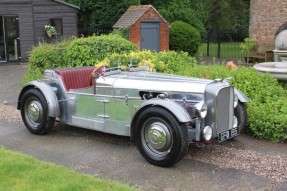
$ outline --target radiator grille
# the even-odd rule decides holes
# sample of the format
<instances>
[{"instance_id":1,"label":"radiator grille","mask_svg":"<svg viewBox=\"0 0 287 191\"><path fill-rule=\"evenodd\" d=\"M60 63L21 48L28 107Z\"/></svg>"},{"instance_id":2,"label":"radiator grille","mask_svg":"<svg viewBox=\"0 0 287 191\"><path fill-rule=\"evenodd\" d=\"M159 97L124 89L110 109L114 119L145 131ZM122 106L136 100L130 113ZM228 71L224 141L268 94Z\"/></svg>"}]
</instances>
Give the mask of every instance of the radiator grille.
<instances>
[{"instance_id":1,"label":"radiator grille","mask_svg":"<svg viewBox=\"0 0 287 191\"><path fill-rule=\"evenodd\" d=\"M217 113L216 111L217 130L217 134L218 134L231 128L232 128L233 124L233 117L234 113L233 102L233 89L229 87L224 87L226 88L222 88L218 93L216 100L216 106Z\"/></svg>"}]
</instances>

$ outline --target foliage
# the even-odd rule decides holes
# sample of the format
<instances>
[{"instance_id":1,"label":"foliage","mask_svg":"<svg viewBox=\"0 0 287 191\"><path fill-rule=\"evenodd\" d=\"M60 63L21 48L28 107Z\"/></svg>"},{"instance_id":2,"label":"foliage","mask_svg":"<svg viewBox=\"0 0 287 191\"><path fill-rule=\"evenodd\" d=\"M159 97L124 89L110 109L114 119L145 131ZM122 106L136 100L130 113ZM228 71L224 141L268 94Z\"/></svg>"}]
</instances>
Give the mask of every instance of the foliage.
<instances>
[{"instance_id":1,"label":"foliage","mask_svg":"<svg viewBox=\"0 0 287 191\"><path fill-rule=\"evenodd\" d=\"M93 36L86 38L82 38L74 39L68 46L65 52L65 56L68 62L70 67L81 66L89 66L94 65L104 58L110 54L115 53L127 53L133 50L136 50L136 46L134 44L118 35L110 34L111 35Z\"/></svg>"},{"instance_id":2,"label":"foliage","mask_svg":"<svg viewBox=\"0 0 287 191\"><path fill-rule=\"evenodd\" d=\"M158 9L160 13L165 19L171 23L175 21L182 21L192 25L194 27L199 31L202 39L205 39L207 35L206 30L204 24L207 17L207 11L205 8L206 1L190 0L180 0L182 1L175 0L171 0L169 1L161 1L161 3L156 1L142 1L142 3L150 3L154 5Z\"/></svg>"},{"instance_id":3,"label":"foliage","mask_svg":"<svg viewBox=\"0 0 287 191\"><path fill-rule=\"evenodd\" d=\"M243 31L247 34L244 36L248 36L249 20L249 12L250 0L239 0L235 1L231 0L206 0L207 4L206 3L206 8L208 11L208 16L205 25L206 28L215 30L220 31L226 30L235 32L238 31Z\"/></svg>"},{"instance_id":4,"label":"foliage","mask_svg":"<svg viewBox=\"0 0 287 191\"><path fill-rule=\"evenodd\" d=\"M176 21L172 23L171 22L170 39L170 48L171 50L184 51L188 52L191 56L195 55L197 52L201 42L201 38L199 33L195 28L188 24L184 22L180 21Z\"/></svg>"},{"instance_id":5,"label":"foliage","mask_svg":"<svg viewBox=\"0 0 287 191\"><path fill-rule=\"evenodd\" d=\"M161 52L157 54L157 59L155 63L155 69L156 67L157 71L162 72L176 74L180 72L178 71L183 71L192 67L196 66L196 61L194 57L190 57L187 52L181 52L183 51L177 52L173 51L169 51L167 52Z\"/></svg>"},{"instance_id":6,"label":"foliage","mask_svg":"<svg viewBox=\"0 0 287 191\"><path fill-rule=\"evenodd\" d=\"M247 34L243 36L248 36L249 16L249 8L250 0L239 0L235 1L231 0L206 0L202 1L194 0L171 0L167 1L163 0L125 0L121 1L109 0L99 0L95 1L91 0L66 0L64 1L78 5L81 9L79 15L79 26L83 28L94 27L107 28L111 28L125 11L126 11L129 6L143 4L152 4L169 23L179 20L190 24L196 28L200 33L202 39L206 39L206 29L237 31L243 31Z\"/></svg>"},{"instance_id":7,"label":"foliage","mask_svg":"<svg viewBox=\"0 0 287 191\"><path fill-rule=\"evenodd\" d=\"M246 56L247 56L247 63L249 63L249 53L251 49L255 48L257 44L256 45L256 41L250 38L245 38L243 43L240 44L241 53Z\"/></svg>"},{"instance_id":8,"label":"foliage","mask_svg":"<svg viewBox=\"0 0 287 191\"><path fill-rule=\"evenodd\" d=\"M79 191L94 190L107 190L105 191L120 190L124 191L131 190L137 190L124 185L119 183L97 179L91 176L81 174L69 169L49 163L40 161L30 156L25 155L18 153L10 151L1 147L0 148L0 186L1 190L12 190L16 191L31 190L48 190L52 191L65 190L75 190Z\"/></svg>"},{"instance_id":9,"label":"foliage","mask_svg":"<svg viewBox=\"0 0 287 191\"><path fill-rule=\"evenodd\" d=\"M43 44L37 47L33 47L29 54L28 66L28 70L27 74L23 78L23 82L26 83L30 81L42 78L43 73L45 69L57 68L68 67L85 66L89 66L94 65L108 55L114 53L127 53L133 50L136 50L136 46L130 42L118 35L114 35L110 35L94 36L86 38L76 38L71 41L67 41L57 42L54 44Z\"/></svg>"},{"instance_id":10,"label":"foliage","mask_svg":"<svg viewBox=\"0 0 287 191\"><path fill-rule=\"evenodd\" d=\"M55 27L50 25L45 25L45 30L47 33L56 34L57 32Z\"/></svg>"},{"instance_id":11,"label":"foliage","mask_svg":"<svg viewBox=\"0 0 287 191\"><path fill-rule=\"evenodd\" d=\"M116 28L118 29L113 29L112 35L113 34L117 34L126 39L129 40L130 34L130 29L128 28Z\"/></svg>"},{"instance_id":12,"label":"foliage","mask_svg":"<svg viewBox=\"0 0 287 191\"><path fill-rule=\"evenodd\" d=\"M149 51L133 51L127 54L121 54L115 53L107 56L104 61L105 62L110 66L112 67L116 67L120 65L122 69L126 69L129 65L136 65L140 67L149 67L150 70L153 71L155 70L155 67L153 63L154 62L156 53Z\"/></svg>"},{"instance_id":13,"label":"foliage","mask_svg":"<svg viewBox=\"0 0 287 191\"><path fill-rule=\"evenodd\" d=\"M53 44L42 44L41 46L33 47L31 51L29 52L28 57L29 57L28 64L28 71L26 75L24 75L23 80L24 83L34 80L42 78L43 72L45 69L62 67L66 66L66 63L64 58L63 51L67 45L67 41L62 41L64 42Z\"/></svg>"},{"instance_id":14,"label":"foliage","mask_svg":"<svg viewBox=\"0 0 287 191\"><path fill-rule=\"evenodd\" d=\"M117 54L117 53L109 55L103 60L99 63L102 64L106 64L110 66L111 67L116 67L120 64L121 68L125 68L129 65L137 65L140 67L145 67L146 65L153 71L171 73L175 73L185 69L188 66L195 66L196 64L196 60L192 57L189 56L188 53L184 52L177 52L173 51L163 52L156 53L158 52L144 51L133 51L128 54Z\"/></svg>"},{"instance_id":15,"label":"foliage","mask_svg":"<svg viewBox=\"0 0 287 191\"><path fill-rule=\"evenodd\" d=\"M79 23L80 27L86 28L89 27L94 27L111 28L126 10L132 5L138 5L140 4L140 0L124 0L120 1L112 0L96 0L98 1L90 0L66 0L66 2L72 3L80 7L81 8L79 16Z\"/></svg>"}]
</instances>

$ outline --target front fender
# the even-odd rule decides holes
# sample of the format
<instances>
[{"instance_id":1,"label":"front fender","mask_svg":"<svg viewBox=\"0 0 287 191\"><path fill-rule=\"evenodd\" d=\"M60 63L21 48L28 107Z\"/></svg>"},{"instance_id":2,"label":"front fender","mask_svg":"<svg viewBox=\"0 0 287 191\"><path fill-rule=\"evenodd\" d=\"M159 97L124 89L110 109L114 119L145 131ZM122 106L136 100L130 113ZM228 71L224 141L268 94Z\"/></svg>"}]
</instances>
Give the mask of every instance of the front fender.
<instances>
[{"instance_id":1,"label":"front fender","mask_svg":"<svg viewBox=\"0 0 287 191\"><path fill-rule=\"evenodd\" d=\"M234 89L234 93L237 95L240 102L245 103L249 102L249 99L239 90L235 88Z\"/></svg>"},{"instance_id":2,"label":"front fender","mask_svg":"<svg viewBox=\"0 0 287 191\"><path fill-rule=\"evenodd\" d=\"M169 99L164 99L154 98L156 99L151 99L145 102L137 108L137 110L134 115L132 119L131 126L131 139L133 140L134 135L134 131L138 115L146 108L149 107L159 106L164 108L173 114L180 123L186 123L191 121L191 118L187 111L180 105L177 103Z\"/></svg>"},{"instance_id":3,"label":"front fender","mask_svg":"<svg viewBox=\"0 0 287 191\"><path fill-rule=\"evenodd\" d=\"M23 94L28 90L33 88L37 88L41 91L45 98L47 102L48 106L48 116L52 117L56 117L60 116L60 109L58 99L56 95L51 86L42 81L31 81L23 87L19 95L18 100L17 109L20 110L21 108L21 102Z\"/></svg>"}]
</instances>

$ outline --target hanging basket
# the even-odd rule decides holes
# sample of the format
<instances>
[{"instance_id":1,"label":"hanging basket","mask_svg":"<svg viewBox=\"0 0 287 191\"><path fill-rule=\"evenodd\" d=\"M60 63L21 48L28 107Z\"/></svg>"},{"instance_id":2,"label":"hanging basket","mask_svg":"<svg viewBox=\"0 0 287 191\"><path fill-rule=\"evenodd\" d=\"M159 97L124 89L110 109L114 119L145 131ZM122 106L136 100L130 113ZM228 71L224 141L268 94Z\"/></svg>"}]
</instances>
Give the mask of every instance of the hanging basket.
<instances>
[{"instance_id":1,"label":"hanging basket","mask_svg":"<svg viewBox=\"0 0 287 191\"><path fill-rule=\"evenodd\" d=\"M48 37L51 38L52 38L53 34L51 32L47 32Z\"/></svg>"}]
</instances>

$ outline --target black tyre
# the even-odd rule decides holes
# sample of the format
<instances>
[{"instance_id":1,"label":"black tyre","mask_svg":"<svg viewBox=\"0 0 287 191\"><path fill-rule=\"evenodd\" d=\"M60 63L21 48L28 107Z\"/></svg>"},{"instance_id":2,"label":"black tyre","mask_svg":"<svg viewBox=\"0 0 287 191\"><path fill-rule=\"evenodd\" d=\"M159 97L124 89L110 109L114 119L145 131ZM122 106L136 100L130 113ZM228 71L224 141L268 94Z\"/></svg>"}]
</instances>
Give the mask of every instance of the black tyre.
<instances>
[{"instance_id":1,"label":"black tyre","mask_svg":"<svg viewBox=\"0 0 287 191\"><path fill-rule=\"evenodd\" d=\"M135 137L138 148L143 157L149 162L154 165L168 167L166 166L171 166L178 162L181 158L182 159L187 152L188 148L188 142L187 137L188 135L186 127L178 122L171 113L161 108L157 107L151 107L146 109L140 114L138 118Z\"/></svg>"},{"instance_id":2,"label":"black tyre","mask_svg":"<svg viewBox=\"0 0 287 191\"><path fill-rule=\"evenodd\" d=\"M246 131L247 119L247 111L245 105L243 103L239 102L237 106L234 110L234 115L237 117L238 123L239 128L241 133L246 133L247 129Z\"/></svg>"},{"instance_id":3,"label":"black tyre","mask_svg":"<svg viewBox=\"0 0 287 191\"><path fill-rule=\"evenodd\" d=\"M31 133L41 135L41 134L45 134L49 131L51 130L55 123L55 118L51 117L48 116L48 107L46 99L40 91L36 89L30 89L26 92L25 92L21 100L21 113L22 119L26 127Z\"/></svg>"}]
</instances>

